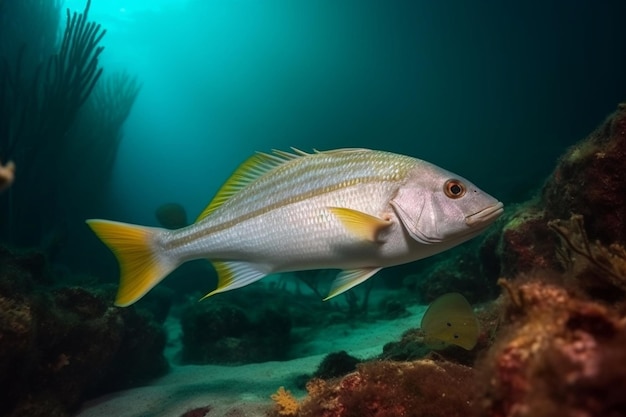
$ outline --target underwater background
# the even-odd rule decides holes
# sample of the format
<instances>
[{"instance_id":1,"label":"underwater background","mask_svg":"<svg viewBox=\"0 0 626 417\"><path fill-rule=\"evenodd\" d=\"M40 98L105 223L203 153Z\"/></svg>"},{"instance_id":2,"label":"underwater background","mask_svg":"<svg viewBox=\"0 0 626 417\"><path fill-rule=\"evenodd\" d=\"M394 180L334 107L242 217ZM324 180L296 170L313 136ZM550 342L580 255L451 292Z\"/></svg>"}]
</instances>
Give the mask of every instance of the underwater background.
<instances>
[{"instance_id":1,"label":"underwater background","mask_svg":"<svg viewBox=\"0 0 626 417\"><path fill-rule=\"evenodd\" d=\"M253 152L294 147L304 150L362 146L420 157L466 177L506 203L525 199L550 171L561 151L591 130L617 103L624 88L624 29L619 20L625 6L619 1L564 6L560 3L517 2L512 4L452 2L438 5L408 1L390 5L373 2L296 2L130 1L93 1L88 15L107 32L97 44L104 48L96 63L102 70L102 84L122 74L135 89L114 121L116 132L107 149L89 155L84 148L95 147L77 131L74 148L56 170L65 174L54 187L70 189L77 176L85 183L66 194L28 205L46 205L23 222L42 223L55 221L31 217L61 216L74 208L86 217L102 217L143 224L155 224L154 210L164 203L175 202L184 206L193 220L234 169ZM53 53L57 34L63 28L65 7L81 12L86 4L82 1L3 2L3 41L10 64L15 62L23 44L26 58ZM63 258L64 262L77 262L75 249L84 247L87 229L73 218L62 220L78 235L65 237L71 252ZM45 162L34 163L35 143L2 152L1 159L24 159L23 170L32 173L29 163L45 172ZM38 16L51 13L38 4L55 3L59 20L20 22L17 12L41 7ZM65 235L67 231L49 232L53 226L44 225L29 238L12 238L36 244L42 235ZM49 136L42 138L55 153L54 133L46 130L22 135ZM20 69L34 71L35 64L25 59ZM50 199L58 207L59 214L50 212ZM45 24L39 32L23 29ZM76 199L78 192L89 193Z\"/></svg>"},{"instance_id":2,"label":"underwater background","mask_svg":"<svg viewBox=\"0 0 626 417\"><path fill-rule=\"evenodd\" d=\"M123 69L138 77L142 88L127 123L112 176L111 196L113 216L135 222L154 221L149 213L165 201L181 202L195 217L238 164L256 150L299 148L303 150L366 147L410 154L463 174L506 202L522 200L524 191L540 183L564 148L583 136L620 101L624 85L624 28L618 19L625 6L619 1L564 6L561 2L484 2L479 5L465 2L430 3L413 1L386 3L354 1L334 2L183 1L169 2L95 2L90 16L107 28L101 62L105 70Z\"/></svg>"},{"instance_id":3,"label":"underwater background","mask_svg":"<svg viewBox=\"0 0 626 417\"><path fill-rule=\"evenodd\" d=\"M433 377L418 359L434 360L452 380L435 378L422 399L453 382L500 375L500 382L456 394L439 412L485 415L553 415L552 402L566 404L563 416L584 409L592 415L626 415L618 394L603 396L604 410L573 401L611 385L610 394L626 388L626 370L611 366L625 359L618 347L625 341L623 296L626 291L624 196L624 102L626 91L626 1L572 2L273 1L135 0L0 0L0 165L15 162L15 182L0 193L0 383L13 387L3 394L0 415L75 415L83 402L120 389L149 385L154 378L207 364L240 365L334 353L323 342L323 326L346 326L327 335L334 339L356 327L374 333L378 322L418 326L426 305L449 291L461 292L476 309L483 330L476 349L468 354L456 345L436 354L400 331L382 338L391 345L374 361L339 355L329 374L300 365L284 365L295 373L275 381L265 398L272 415L319 415L322 406L329 416L408 415L399 403L377 405L376 413L356 407L372 394L365 382L414 369L411 384ZM255 152L292 147L305 151L355 147L379 149L417 157L464 176L505 204L506 215L485 236L438 256L380 272L367 288L358 288L340 300L322 304L318 299L333 274L290 274L198 304L195 300L215 287L215 274L208 262L192 262L176 272L136 306L124 310L112 306L118 275L116 260L83 223L88 218L102 218L153 226L180 226L193 221L236 167ZM185 404L184 397L168 411L137 411L136 415L191 415L221 415L199 399ZM527 386L558 386L562 374L575 379L578 371L589 379L540 398ZM538 333L563 345L544 345L546 361L523 362ZM353 371L362 360L359 379L320 383ZM557 353L579 349L580 357L567 363ZM598 363L598 375L579 364L592 358ZM332 394L342 389L363 395L340 399ZM309 399L299 404L280 384ZM220 394L220 385L205 383L200 388ZM341 413L327 404L344 403ZM479 410L461 408L471 401ZM239 415L261 415L241 409Z\"/></svg>"}]
</instances>

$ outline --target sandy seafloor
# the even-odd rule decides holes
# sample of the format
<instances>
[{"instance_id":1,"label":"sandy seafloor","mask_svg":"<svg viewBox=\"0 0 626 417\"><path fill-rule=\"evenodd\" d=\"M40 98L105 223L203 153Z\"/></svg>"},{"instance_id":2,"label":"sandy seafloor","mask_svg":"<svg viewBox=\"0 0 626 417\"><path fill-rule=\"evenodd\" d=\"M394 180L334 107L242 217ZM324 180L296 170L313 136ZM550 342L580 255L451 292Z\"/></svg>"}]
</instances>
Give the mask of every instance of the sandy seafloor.
<instances>
[{"instance_id":1,"label":"sandy seafloor","mask_svg":"<svg viewBox=\"0 0 626 417\"><path fill-rule=\"evenodd\" d=\"M271 405L270 397L280 386L284 386L300 398L306 394L292 385L297 376L314 372L321 361L327 354L343 350L361 359L371 358L381 353L385 343L398 340L407 329L418 327L426 306L407 307L411 316L398 319L352 324L338 324L329 326L305 343L293 346L292 351L299 358L287 361L231 366L205 365L177 365L175 358L180 349L180 328L177 320L168 320L166 324L170 340L165 353L170 360L171 368L169 373L145 386L107 395L87 402L75 417L179 417L188 411L199 407L210 406L211 410L205 416L251 417L264 416Z\"/></svg>"}]
</instances>

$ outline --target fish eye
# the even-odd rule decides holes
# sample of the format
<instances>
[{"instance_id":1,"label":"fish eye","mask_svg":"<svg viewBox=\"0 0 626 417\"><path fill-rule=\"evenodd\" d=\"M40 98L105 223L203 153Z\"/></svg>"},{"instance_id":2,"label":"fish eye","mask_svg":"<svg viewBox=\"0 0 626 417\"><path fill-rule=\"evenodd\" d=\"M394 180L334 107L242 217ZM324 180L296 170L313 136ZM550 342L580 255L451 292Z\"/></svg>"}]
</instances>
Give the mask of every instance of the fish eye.
<instances>
[{"instance_id":1,"label":"fish eye","mask_svg":"<svg viewBox=\"0 0 626 417\"><path fill-rule=\"evenodd\" d=\"M463 196L466 192L466 188L464 184L460 181L456 179L450 179L444 183L444 192L446 196L453 199L457 199Z\"/></svg>"}]
</instances>

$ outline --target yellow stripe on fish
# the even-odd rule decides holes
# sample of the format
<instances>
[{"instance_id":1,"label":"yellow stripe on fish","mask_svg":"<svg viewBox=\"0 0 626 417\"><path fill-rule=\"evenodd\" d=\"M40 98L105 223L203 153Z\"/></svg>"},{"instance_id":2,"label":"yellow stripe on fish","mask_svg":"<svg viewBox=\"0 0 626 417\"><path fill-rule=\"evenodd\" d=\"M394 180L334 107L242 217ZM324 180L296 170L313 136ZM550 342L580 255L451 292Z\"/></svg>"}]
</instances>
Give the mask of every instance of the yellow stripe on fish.
<instances>
[{"instance_id":1,"label":"yellow stripe on fish","mask_svg":"<svg viewBox=\"0 0 626 417\"><path fill-rule=\"evenodd\" d=\"M88 224L118 258L121 277L115 305L127 306L135 302L181 264L192 259L205 258L212 261L218 274L218 287L206 296L248 285L272 273L302 270L334 268L343 270L331 285L327 300L366 280L382 268L421 259L452 247L480 233L503 212L502 204L466 180L428 162L407 156L366 149L340 149L309 154L295 149L290 153L277 150L270 154L258 153L243 163L220 189L212 201L192 225L175 230L139 226L97 219L87 220Z\"/></svg>"}]
</instances>

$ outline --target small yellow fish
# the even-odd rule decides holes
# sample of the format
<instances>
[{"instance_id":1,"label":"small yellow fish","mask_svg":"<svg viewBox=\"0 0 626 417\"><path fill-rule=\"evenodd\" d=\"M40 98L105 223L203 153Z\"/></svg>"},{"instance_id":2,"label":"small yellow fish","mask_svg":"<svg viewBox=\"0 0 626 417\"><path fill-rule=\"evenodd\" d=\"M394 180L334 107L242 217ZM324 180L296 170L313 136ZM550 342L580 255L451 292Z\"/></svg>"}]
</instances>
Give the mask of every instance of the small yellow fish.
<instances>
[{"instance_id":1,"label":"small yellow fish","mask_svg":"<svg viewBox=\"0 0 626 417\"><path fill-rule=\"evenodd\" d=\"M342 270L331 286L327 300L366 280L382 268L412 261L438 253L469 239L482 231L502 213L503 205L465 179L424 161L407 156L365 149L342 149L309 154L294 149L293 153L275 151L271 154L258 153L242 164L220 189L214 199L193 224L176 230L140 226L104 220L87 220L88 224L117 257L121 271L120 285L115 303L119 306L128 306L139 299L181 264L189 260L203 258L211 260L218 274L218 287L206 296L248 285L272 273L301 270L334 268Z\"/></svg>"},{"instance_id":2,"label":"small yellow fish","mask_svg":"<svg viewBox=\"0 0 626 417\"><path fill-rule=\"evenodd\" d=\"M445 347L446 344L452 344L457 345L467 350L473 349L477 342L480 330L478 321L471 306L462 294L456 293L448 293L441 296L432 302L422 317L421 328L424 334L424 343L434 348L438 348Z\"/></svg>"}]
</instances>

